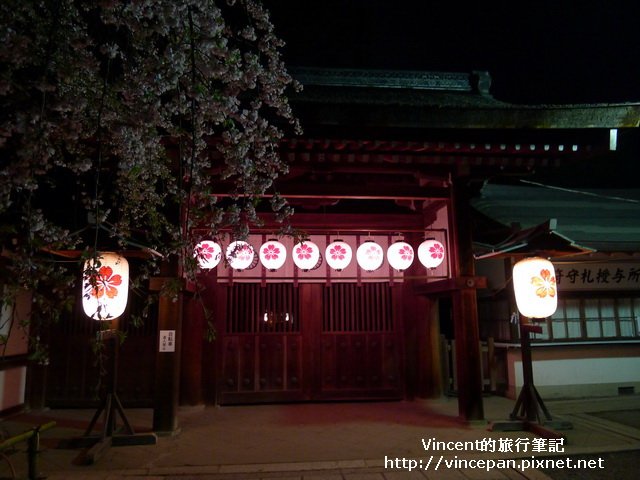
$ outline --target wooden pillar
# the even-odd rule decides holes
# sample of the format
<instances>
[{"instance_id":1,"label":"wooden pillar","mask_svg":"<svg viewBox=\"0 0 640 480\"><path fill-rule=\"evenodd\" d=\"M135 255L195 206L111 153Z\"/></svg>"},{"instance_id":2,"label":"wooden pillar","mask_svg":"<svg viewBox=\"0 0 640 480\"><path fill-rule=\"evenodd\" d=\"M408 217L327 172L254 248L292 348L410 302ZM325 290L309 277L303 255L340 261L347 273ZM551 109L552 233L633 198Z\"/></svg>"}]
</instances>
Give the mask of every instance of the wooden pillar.
<instances>
[{"instance_id":1,"label":"wooden pillar","mask_svg":"<svg viewBox=\"0 0 640 480\"><path fill-rule=\"evenodd\" d=\"M180 357L182 337L182 320L183 300L182 289L178 292L164 293L166 286L181 280L170 277L159 277L150 279L150 290L160 292L158 310L158 333L156 345L157 352L156 357L153 423L153 429L156 433L172 435L179 432L177 415L180 383ZM161 351L161 332L172 332L173 340L173 351ZM171 350L171 346L165 346L164 350Z\"/></svg>"},{"instance_id":2,"label":"wooden pillar","mask_svg":"<svg viewBox=\"0 0 640 480\"><path fill-rule=\"evenodd\" d=\"M464 285L452 293L453 321L457 355L456 364L458 391L459 415L467 421L480 420L484 419L483 401L482 396L481 358L477 304L475 285ZM463 183L463 179L458 178L454 182L452 190L453 196L449 218L454 248L452 249L453 271L455 277L475 277L475 261L473 257L469 195L469 190L467 185Z\"/></svg>"},{"instance_id":3,"label":"wooden pillar","mask_svg":"<svg viewBox=\"0 0 640 480\"><path fill-rule=\"evenodd\" d=\"M202 363L205 317L202 304L200 299L190 295L185 301L185 310L182 325L182 334L180 368L180 405L203 405L202 372Z\"/></svg>"}]
</instances>

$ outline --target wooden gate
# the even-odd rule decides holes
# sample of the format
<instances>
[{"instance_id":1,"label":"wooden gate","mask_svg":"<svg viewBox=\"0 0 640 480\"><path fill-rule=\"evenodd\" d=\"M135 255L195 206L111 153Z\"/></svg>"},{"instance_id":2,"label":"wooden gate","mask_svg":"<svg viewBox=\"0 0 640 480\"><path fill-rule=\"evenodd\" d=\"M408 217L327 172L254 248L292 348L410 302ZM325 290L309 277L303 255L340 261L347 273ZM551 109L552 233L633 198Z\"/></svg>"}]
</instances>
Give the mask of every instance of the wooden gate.
<instances>
[{"instance_id":1,"label":"wooden gate","mask_svg":"<svg viewBox=\"0 0 640 480\"><path fill-rule=\"evenodd\" d=\"M298 286L288 283L260 285L246 283L227 288L226 322L221 344L221 371L218 400L220 404L323 400L386 398L402 398L401 355L392 288L388 283L346 283L327 286L319 284L302 284Z\"/></svg>"}]
</instances>

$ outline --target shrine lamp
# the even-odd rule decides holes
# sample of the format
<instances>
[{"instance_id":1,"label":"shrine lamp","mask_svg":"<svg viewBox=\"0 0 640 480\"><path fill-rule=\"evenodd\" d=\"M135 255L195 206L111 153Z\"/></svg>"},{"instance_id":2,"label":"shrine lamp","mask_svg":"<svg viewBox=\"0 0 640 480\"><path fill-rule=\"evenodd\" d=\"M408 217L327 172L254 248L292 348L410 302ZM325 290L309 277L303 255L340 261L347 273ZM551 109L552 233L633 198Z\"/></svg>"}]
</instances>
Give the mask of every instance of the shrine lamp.
<instances>
[{"instance_id":1,"label":"shrine lamp","mask_svg":"<svg viewBox=\"0 0 640 480\"><path fill-rule=\"evenodd\" d=\"M339 239L337 239L328 245L325 251L325 257L328 265L333 269L340 272L350 264L352 257L352 250L349 244Z\"/></svg>"},{"instance_id":2,"label":"shrine lamp","mask_svg":"<svg viewBox=\"0 0 640 480\"><path fill-rule=\"evenodd\" d=\"M194 249L194 255L200 268L205 269L214 269L219 263L222 256L222 251L220 245L216 242L208 240L204 240L199 242Z\"/></svg>"},{"instance_id":3,"label":"shrine lamp","mask_svg":"<svg viewBox=\"0 0 640 480\"><path fill-rule=\"evenodd\" d=\"M259 254L259 258L263 266L272 272L277 270L284 265L287 255L286 247L280 242L275 239L270 239L260 247Z\"/></svg>"},{"instance_id":4,"label":"shrine lamp","mask_svg":"<svg viewBox=\"0 0 640 480\"><path fill-rule=\"evenodd\" d=\"M313 242L307 240L297 243L293 248L292 253L293 261L297 267L304 271L312 270L319 266L320 260L320 252L318 246Z\"/></svg>"},{"instance_id":5,"label":"shrine lamp","mask_svg":"<svg viewBox=\"0 0 640 480\"><path fill-rule=\"evenodd\" d=\"M530 318L546 318L554 314L557 308L557 290L555 272L553 265L549 260L539 257L531 257L518 261L513 268L513 282L517 306L520 313L524 316Z\"/></svg>"},{"instance_id":6,"label":"shrine lamp","mask_svg":"<svg viewBox=\"0 0 640 480\"><path fill-rule=\"evenodd\" d=\"M384 255L382 247L372 240L367 240L359 246L356 251L356 261L361 268L367 271L372 272L380 268L384 260Z\"/></svg>"},{"instance_id":7,"label":"shrine lamp","mask_svg":"<svg viewBox=\"0 0 640 480\"><path fill-rule=\"evenodd\" d=\"M95 320L114 320L123 314L127 306L129 275L129 268L127 260L115 252L100 252L97 256L89 259L84 263L83 278L83 296L82 303L85 314Z\"/></svg>"},{"instance_id":8,"label":"shrine lamp","mask_svg":"<svg viewBox=\"0 0 640 480\"><path fill-rule=\"evenodd\" d=\"M443 263L445 255L445 249L442 243L430 237L420 244L418 248L418 257L423 266L430 269L434 269Z\"/></svg>"},{"instance_id":9,"label":"shrine lamp","mask_svg":"<svg viewBox=\"0 0 640 480\"><path fill-rule=\"evenodd\" d=\"M253 247L248 243L244 241L232 241L227 247L225 256L231 268L239 271L247 269L253 265L255 254Z\"/></svg>"},{"instance_id":10,"label":"shrine lamp","mask_svg":"<svg viewBox=\"0 0 640 480\"><path fill-rule=\"evenodd\" d=\"M398 241L389 246L387 253L387 259L391 267L401 272L410 267L414 259L414 251L410 244L403 241Z\"/></svg>"}]
</instances>

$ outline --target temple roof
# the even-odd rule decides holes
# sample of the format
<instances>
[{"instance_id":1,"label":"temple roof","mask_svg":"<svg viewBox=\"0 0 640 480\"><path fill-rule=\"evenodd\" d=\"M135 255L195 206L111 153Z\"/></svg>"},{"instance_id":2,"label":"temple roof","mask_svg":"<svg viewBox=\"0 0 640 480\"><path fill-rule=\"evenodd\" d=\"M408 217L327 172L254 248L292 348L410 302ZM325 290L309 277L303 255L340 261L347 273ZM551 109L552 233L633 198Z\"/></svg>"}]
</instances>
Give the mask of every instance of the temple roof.
<instances>
[{"instance_id":1,"label":"temple roof","mask_svg":"<svg viewBox=\"0 0 640 480\"><path fill-rule=\"evenodd\" d=\"M373 70L351 70L308 68L292 68L291 73L304 87L303 91L291 97L291 101L297 114L303 119L303 125L355 125L372 128L381 127L461 129L548 129L635 128L640 126L640 103L544 105L523 105L507 103L494 98L490 93L491 78L488 72L458 73Z\"/></svg>"}]
</instances>

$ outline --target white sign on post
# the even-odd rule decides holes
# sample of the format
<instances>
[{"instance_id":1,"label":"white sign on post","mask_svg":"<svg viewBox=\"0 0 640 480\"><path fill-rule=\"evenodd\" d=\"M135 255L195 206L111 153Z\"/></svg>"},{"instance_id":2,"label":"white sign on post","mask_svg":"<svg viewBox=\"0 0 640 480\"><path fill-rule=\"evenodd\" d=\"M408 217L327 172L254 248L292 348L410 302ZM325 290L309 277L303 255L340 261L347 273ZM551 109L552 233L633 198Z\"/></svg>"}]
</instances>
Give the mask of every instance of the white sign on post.
<instances>
[{"instance_id":1,"label":"white sign on post","mask_svg":"<svg viewBox=\"0 0 640 480\"><path fill-rule=\"evenodd\" d=\"M160 330L159 343L159 352L175 352L175 330Z\"/></svg>"}]
</instances>

